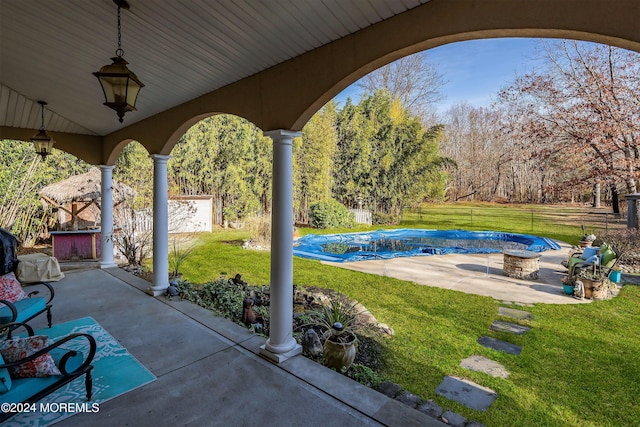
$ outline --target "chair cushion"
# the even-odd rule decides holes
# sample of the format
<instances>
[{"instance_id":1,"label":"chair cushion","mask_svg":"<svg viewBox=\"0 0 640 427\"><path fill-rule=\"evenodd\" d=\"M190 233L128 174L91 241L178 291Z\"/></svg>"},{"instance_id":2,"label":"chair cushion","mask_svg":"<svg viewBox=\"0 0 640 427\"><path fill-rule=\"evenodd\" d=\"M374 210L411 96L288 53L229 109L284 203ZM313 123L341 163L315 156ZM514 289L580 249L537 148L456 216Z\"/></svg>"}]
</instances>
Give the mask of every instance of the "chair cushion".
<instances>
[{"instance_id":1,"label":"chair cushion","mask_svg":"<svg viewBox=\"0 0 640 427\"><path fill-rule=\"evenodd\" d=\"M12 384L12 380L10 376L9 372L7 368L0 368L0 394L3 393L8 392L11 388ZM0 365L5 363L1 355L0 356Z\"/></svg>"},{"instance_id":2,"label":"chair cushion","mask_svg":"<svg viewBox=\"0 0 640 427\"><path fill-rule=\"evenodd\" d=\"M0 354L6 362L15 362L25 358L45 348L48 344L49 338L43 335L0 341ZM49 353L46 353L33 360L17 366L8 369L12 378L22 378L45 377L57 375L61 375L53 359Z\"/></svg>"},{"instance_id":3,"label":"chair cushion","mask_svg":"<svg viewBox=\"0 0 640 427\"><path fill-rule=\"evenodd\" d=\"M585 260L586 263L592 264L599 265L600 261L600 257L597 255L593 255Z\"/></svg>"},{"instance_id":4,"label":"chair cushion","mask_svg":"<svg viewBox=\"0 0 640 427\"><path fill-rule=\"evenodd\" d=\"M580 257L583 260L587 260L595 255L597 255L598 251L601 248L595 247L587 247L586 249L585 247Z\"/></svg>"},{"instance_id":5,"label":"chair cushion","mask_svg":"<svg viewBox=\"0 0 640 427\"><path fill-rule=\"evenodd\" d=\"M31 297L33 298L28 298L15 302L14 305L18 313L17 319L14 322L22 322L43 311L46 309L46 302L44 298L38 297ZM8 323L12 321L12 313L9 307L5 305L0 309L0 324Z\"/></svg>"},{"instance_id":6,"label":"chair cushion","mask_svg":"<svg viewBox=\"0 0 640 427\"><path fill-rule=\"evenodd\" d=\"M601 259L601 265L608 267L611 267L610 263L612 264L616 257L616 255L614 251L609 248L603 252Z\"/></svg>"},{"instance_id":7,"label":"chair cushion","mask_svg":"<svg viewBox=\"0 0 640 427\"><path fill-rule=\"evenodd\" d=\"M4 394L0 394L0 401L8 403L16 403L23 402L30 397L47 387L56 383L62 377L55 376L40 378L28 378L12 379L12 386L10 392Z\"/></svg>"},{"instance_id":8,"label":"chair cushion","mask_svg":"<svg viewBox=\"0 0 640 427\"><path fill-rule=\"evenodd\" d=\"M21 300L27 298L27 295L22 288L20 283L13 272L0 276L0 300L6 300L13 303ZM0 303L0 307L5 307L5 304Z\"/></svg>"}]
</instances>

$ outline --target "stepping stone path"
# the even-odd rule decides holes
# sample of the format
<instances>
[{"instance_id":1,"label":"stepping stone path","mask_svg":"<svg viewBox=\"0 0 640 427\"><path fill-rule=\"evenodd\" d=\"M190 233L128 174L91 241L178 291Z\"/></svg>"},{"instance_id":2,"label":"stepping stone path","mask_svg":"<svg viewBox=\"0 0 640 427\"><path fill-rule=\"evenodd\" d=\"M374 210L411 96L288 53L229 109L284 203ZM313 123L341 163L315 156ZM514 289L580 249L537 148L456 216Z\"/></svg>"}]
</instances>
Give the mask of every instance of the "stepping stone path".
<instances>
[{"instance_id":1,"label":"stepping stone path","mask_svg":"<svg viewBox=\"0 0 640 427\"><path fill-rule=\"evenodd\" d=\"M497 397L497 393L491 389L487 388L468 380L451 376L445 376L443 381L437 388L436 393L449 399L460 403L472 409L480 411L486 411Z\"/></svg>"},{"instance_id":2,"label":"stepping stone path","mask_svg":"<svg viewBox=\"0 0 640 427\"><path fill-rule=\"evenodd\" d=\"M437 394L460 403L472 409L486 411L499 395L495 391L465 379L446 375L436 391ZM507 378L509 374L505 367L497 362L482 356L474 355L461 361L460 366L473 371L485 373L494 377ZM487 336L483 336L478 339L478 343L486 347L519 356L522 350L520 346L501 340ZM489 328L494 331L522 335L532 328L525 326L496 319ZM498 316L521 320L530 320L534 317L529 312L505 307L498 307ZM474 422L469 423L457 414L447 412L441 415L441 419L451 425L469 426L478 424Z\"/></svg>"},{"instance_id":3,"label":"stepping stone path","mask_svg":"<svg viewBox=\"0 0 640 427\"><path fill-rule=\"evenodd\" d=\"M521 335L525 333L531 329L529 327L523 326L517 324L501 321L496 319L491 326L492 331L505 332L512 333L517 335Z\"/></svg>"},{"instance_id":4,"label":"stepping stone path","mask_svg":"<svg viewBox=\"0 0 640 427\"><path fill-rule=\"evenodd\" d=\"M467 369L479 372L483 372L494 377L507 378L509 374L506 370L504 366L494 361L482 356L475 355L465 359L461 361L460 366Z\"/></svg>"},{"instance_id":5,"label":"stepping stone path","mask_svg":"<svg viewBox=\"0 0 640 427\"><path fill-rule=\"evenodd\" d=\"M510 317L515 319L524 320L530 320L534 317L530 313L525 311L503 307L498 307L498 315L506 317Z\"/></svg>"},{"instance_id":6,"label":"stepping stone path","mask_svg":"<svg viewBox=\"0 0 640 427\"><path fill-rule=\"evenodd\" d=\"M479 338L477 342L482 345L489 348L505 352L509 354L518 355L521 353L521 347L517 345L504 341L486 336L482 336L484 337Z\"/></svg>"}]
</instances>

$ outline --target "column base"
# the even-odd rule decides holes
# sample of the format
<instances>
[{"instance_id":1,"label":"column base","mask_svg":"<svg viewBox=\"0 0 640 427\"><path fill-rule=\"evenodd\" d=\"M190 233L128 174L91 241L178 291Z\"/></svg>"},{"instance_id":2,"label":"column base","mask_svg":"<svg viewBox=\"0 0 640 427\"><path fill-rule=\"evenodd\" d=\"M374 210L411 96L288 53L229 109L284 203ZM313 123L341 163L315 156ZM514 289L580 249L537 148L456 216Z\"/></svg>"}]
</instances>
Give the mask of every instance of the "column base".
<instances>
[{"instance_id":1,"label":"column base","mask_svg":"<svg viewBox=\"0 0 640 427\"><path fill-rule=\"evenodd\" d=\"M99 268L102 269L111 268L115 268L119 266L114 262L112 261L110 262L99 262Z\"/></svg>"},{"instance_id":2,"label":"column base","mask_svg":"<svg viewBox=\"0 0 640 427\"><path fill-rule=\"evenodd\" d=\"M260 346L260 350L259 354L264 357L276 363L282 363L288 359L295 356L302 354L302 349L301 345L297 344L294 347L294 348L284 353L274 353L271 351L266 349L266 345Z\"/></svg>"},{"instance_id":3,"label":"column base","mask_svg":"<svg viewBox=\"0 0 640 427\"><path fill-rule=\"evenodd\" d=\"M146 292L150 295L155 297L160 296L165 294L168 287L153 287L153 286L148 288Z\"/></svg>"}]
</instances>

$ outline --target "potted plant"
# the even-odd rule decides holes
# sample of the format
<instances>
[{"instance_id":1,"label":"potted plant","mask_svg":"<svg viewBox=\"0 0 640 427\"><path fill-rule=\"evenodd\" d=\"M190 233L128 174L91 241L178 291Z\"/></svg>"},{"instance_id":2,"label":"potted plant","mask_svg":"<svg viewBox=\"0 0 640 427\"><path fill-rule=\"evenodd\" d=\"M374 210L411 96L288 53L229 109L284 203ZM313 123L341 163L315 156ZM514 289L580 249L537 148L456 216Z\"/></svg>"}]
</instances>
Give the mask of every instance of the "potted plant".
<instances>
[{"instance_id":1,"label":"potted plant","mask_svg":"<svg viewBox=\"0 0 640 427\"><path fill-rule=\"evenodd\" d=\"M596 239L595 235L591 233L588 234L586 233L584 225L581 225L582 233L582 237L579 243L582 248L590 247Z\"/></svg>"},{"instance_id":2,"label":"potted plant","mask_svg":"<svg viewBox=\"0 0 640 427\"><path fill-rule=\"evenodd\" d=\"M356 354L356 345L357 339L352 329L358 315L356 307L357 303L350 301L343 295L329 297L329 304L323 305L321 310L315 313L316 320L322 326L325 331L322 337L324 341L323 346L323 356L325 365L340 372L344 369L348 369L354 361Z\"/></svg>"},{"instance_id":3,"label":"potted plant","mask_svg":"<svg viewBox=\"0 0 640 427\"><path fill-rule=\"evenodd\" d=\"M563 286L563 290L566 295L573 295L574 293L574 286L575 286L573 278L572 278L567 275L567 276L563 277L561 281Z\"/></svg>"},{"instance_id":4,"label":"potted plant","mask_svg":"<svg viewBox=\"0 0 640 427\"><path fill-rule=\"evenodd\" d=\"M601 268L594 264L593 268L585 268L580 270L575 278L583 283L584 291L584 297L590 299L593 297L594 293L600 292L603 288L604 282L608 280L607 273Z\"/></svg>"},{"instance_id":5,"label":"potted plant","mask_svg":"<svg viewBox=\"0 0 640 427\"><path fill-rule=\"evenodd\" d=\"M622 274L620 267L616 266L615 266L609 274L609 280L610 280L615 283L620 283Z\"/></svg>"},{"instance_id":6,"label":"potted plant","mask_svg":"<svg viewBox=\"0 0 640 427\"><path fill-rule=\"evenodd\" d=\"M178 281L182 280L182 273L180 270L183 264L193 252L195 246L192 244L180 244L177 239L173 239L168 261L169 265L169 281Z\"/></svg>"}]
</instances>

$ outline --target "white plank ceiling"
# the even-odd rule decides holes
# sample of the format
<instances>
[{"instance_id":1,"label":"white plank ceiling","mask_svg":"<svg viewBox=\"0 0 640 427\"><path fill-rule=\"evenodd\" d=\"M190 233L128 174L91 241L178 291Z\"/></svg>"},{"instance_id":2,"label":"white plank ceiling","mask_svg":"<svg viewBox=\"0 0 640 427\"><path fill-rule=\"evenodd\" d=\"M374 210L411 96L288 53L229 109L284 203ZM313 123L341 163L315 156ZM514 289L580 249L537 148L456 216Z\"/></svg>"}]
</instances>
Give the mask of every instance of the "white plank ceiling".
<instances>
[{"instance_id":1,"label":"white plank ceiling","mask_svg":"<svg viewBox=\"0 0 640 427\"><path fill-rule=\"evenodd\" d=\"M122 10L122 46L130 67L146 86L141 92L137 105L139 111L125 115L125 125L133 123L309 51L424 3L430 0L129 0L130 10ZM104 135L122 127L113 111L102 105L103 97L98 81L91 73L110 62L117 46L117 9L112 0L0 0L0 126L39 128L41 119L37 99L49 102L45 123L47 130Z\"/></svg>"}]
</instances>

